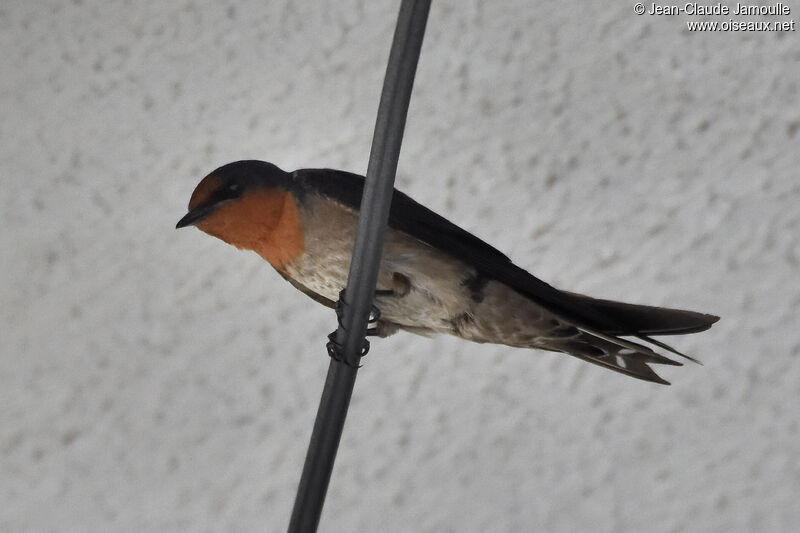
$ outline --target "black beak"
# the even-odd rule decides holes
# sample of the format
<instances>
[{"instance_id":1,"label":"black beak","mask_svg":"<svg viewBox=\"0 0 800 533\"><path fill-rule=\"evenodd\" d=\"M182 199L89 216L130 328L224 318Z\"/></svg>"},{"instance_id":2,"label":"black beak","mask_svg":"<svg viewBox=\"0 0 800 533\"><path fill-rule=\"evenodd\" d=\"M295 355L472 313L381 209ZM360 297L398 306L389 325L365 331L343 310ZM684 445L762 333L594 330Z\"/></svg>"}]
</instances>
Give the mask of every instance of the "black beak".
<instances>
[{"instance_id":1,"label":"black beak","mask_svg":"<svg viewBox=\"0 0 800 533\"><path fill-rule=\"evenodd\" d=\"M241 187L237 185L226 187L216 191L201 205L199 205L189 211L176 225L177 229L196 224L210 215L219 207L237 199L241 194Z\"/></svg>"},{"instance_id":2,"label":"black beak","mask_svg":"<svg viewBox=\"0 0 800 533\"><path fill-rule=\"evenodd\" d=\"M176 225L176 229L178 229L196 224L211 214L218 205L208 205L206 206L200 206L188 212L184 217L180 219Z\"/></svg>"}]
</instances>

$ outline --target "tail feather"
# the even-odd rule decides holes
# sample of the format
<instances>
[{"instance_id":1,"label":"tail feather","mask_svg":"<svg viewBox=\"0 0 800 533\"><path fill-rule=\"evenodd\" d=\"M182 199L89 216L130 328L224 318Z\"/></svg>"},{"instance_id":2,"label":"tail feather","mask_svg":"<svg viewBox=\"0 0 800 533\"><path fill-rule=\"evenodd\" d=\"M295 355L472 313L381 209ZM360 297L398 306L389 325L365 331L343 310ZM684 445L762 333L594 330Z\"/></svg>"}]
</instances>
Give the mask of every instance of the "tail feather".
<instances>
[{"instance_id":1,"label":"tail feather","mask_svg":"<svg viewBox=\"0 0 800 533\"><path fill-rule=\"evenodd\" d=\"M671 346L667 344L648 336L644 335L637 335L638 338L670 352L685 358L693 362L702 366L702 362L697 359L677 350Z\"/></svg>"},{"instance_id":2,"label":"tail feather","mask_svg":"<svg viewBox=\"0 0 800 533\"><path fill-rule=\"evenodd\" d=\"M616 324L616 328L603 327L602 331L607 334L614 335L632 335L636 336L659 335L674 335L695 333L707 330L719 320L718 316L691 311L651 306L633 304L593 298L583 295L562 291L566 295L570 296L581 303L590 307L608 319L611 323Z\"/></svg>"},{"instance_id":3,"label":"tail feather","mask_svg":"<svg viewBox=\"0 0 800 533\"><path fill-rule=\"evenodd\" d=\"M630 358L625 359L627 366L622 366L615 361L609 360L599 357L585 355L571 350L570 354L587 362L595 364L638 379L665 385L670 385L670 383L662 378L651 368L645 363L636 359Z\"/></svg>"},{"instance_id":4,"label":"tail feather","mask_svg":"<svg viewBox=\"0 0 800 533\"><path fill-rule=\"evenodd\" d=\"M668 358L657 353L647 346L625 339L606 334L602 332L585 327L577 326L579 330L597 339L601 339L609 343L617 349L612 355L619 356L631 355L645 362L677 366L682 366L681 363Z\"/></svg>"},{"instance_id":5,"label":"tail feather","mask_svg":"<svg viewBox=\"0 0 800 533\"><path fill-rule=\"evenodd\" d=\"M565 352L584 360L642 380L668 385L649 365L656 364L680 366L681 363L656 352L649 346L620 337L630 336L699 364L698 360L679 351L667 344L650 336L653 335L672 335L693 333L706 330L719 320L717 316L689 311L600 300L573 293L564 293L583 305L591 307L592 314L581 317L559 317L573 324L580 332L580 336L570 339L554 340L550 344L553 349ZM602 316L603 324L595 324L594 316Z\"/></svg>"},{"instance_id":6,"label":"tail feather","mask_svg":"<svg viewBox=\"0 0 800 533\"><path fill-rule=\"evenodd\" d=\"M680 366L681 363L657 354L647 347L621 339L610 337L604 335L599 337L582 329L578 337L547 342L547 348L553 350L564 352L583 360L638 379L668 385L669 383L658 375L648 364L663 364ZM639 348L630 348L631 344Z\"/></svg>"}]
</instances>

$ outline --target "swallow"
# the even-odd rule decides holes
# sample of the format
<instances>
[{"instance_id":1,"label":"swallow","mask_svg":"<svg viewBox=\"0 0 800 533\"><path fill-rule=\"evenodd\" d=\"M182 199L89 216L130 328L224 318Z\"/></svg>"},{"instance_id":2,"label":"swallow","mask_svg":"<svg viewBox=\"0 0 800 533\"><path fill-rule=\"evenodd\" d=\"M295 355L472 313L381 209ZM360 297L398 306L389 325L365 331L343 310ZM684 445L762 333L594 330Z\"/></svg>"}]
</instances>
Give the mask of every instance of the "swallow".
<instances>
[{"instance_id":1,"label":"swallow","mask_svg":"<svg viewBox=\"0 0 800 533\"><path fill-rule=\"evenodd\" d=\"M379 314L374 334L383 338L401 330L423 335L450 334L470 341L562 352L635 378L668 385L649 365L653 364L682 365L652 347L698 362L652 336L689 334L706 330L720 318L711 314L598 299L554 288L518 266L500 251L395 189L381 259L374 304ZM264 161L246 160L224 165L203 178L192 193L186 214L175 227L193 226L238 248L256 252L290 283L319 303L334 309L347 280L364 182L363 176L333 169L303 169L287 172Z\"/></svg>"}]
</instances>

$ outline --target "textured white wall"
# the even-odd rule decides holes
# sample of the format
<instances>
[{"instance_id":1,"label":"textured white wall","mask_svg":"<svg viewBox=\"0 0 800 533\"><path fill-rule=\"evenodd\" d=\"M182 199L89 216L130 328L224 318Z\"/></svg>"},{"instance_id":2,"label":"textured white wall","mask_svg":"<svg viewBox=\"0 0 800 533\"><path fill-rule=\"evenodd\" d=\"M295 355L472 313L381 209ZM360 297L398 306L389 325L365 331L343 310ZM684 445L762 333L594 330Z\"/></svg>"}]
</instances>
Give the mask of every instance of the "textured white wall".
<instances>
[{"instance_id":1,"label":"textured white wall","mask_svg":"<svg viewBox=\"0 0 800 533\"><path fill-rule=\"evenodd\" d=\"M672 387L647 385L557 354L402 335L375 342L359 378L322 521L321 531L635 531L668 532L793 531L800 518L800 409L800 177L800 57L797 33L688 33L681 17L634 16L631 2L451 2L433 3L399 170L398 187L509 253L517 262L560 287L604 297L715 312L723 319L712 331L675 342L706 363L665 370ZM364 172L398 2L125 2L53 0L0 5L0 275L0 531L281 531L287 521L328 361L323 345L335 316L292 289L255 255L239 252L194 230L173 231L199 178L223 162L258 157L286 167L329 166Z\"/></svg>"}]
</instances>

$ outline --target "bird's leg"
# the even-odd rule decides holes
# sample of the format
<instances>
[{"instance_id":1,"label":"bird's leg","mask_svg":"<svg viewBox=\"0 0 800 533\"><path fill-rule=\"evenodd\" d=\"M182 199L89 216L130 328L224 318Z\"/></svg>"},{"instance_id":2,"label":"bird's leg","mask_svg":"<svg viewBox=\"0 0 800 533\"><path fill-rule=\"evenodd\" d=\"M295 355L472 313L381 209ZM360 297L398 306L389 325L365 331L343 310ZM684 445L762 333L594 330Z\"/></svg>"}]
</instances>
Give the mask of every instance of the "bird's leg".
<instances>
[{"instance_id":1,"label":"bird's leg","mask_svg":"<svg viewBox=\"0 0 800 533\"><path fill-rule=\"evenodd\" d=\"M344 289L339 292L339 298L336 304L335 310L339 327L328 335L329 342L326 345L329 356L335 360L341 362L346 362L343 355L344 347L337 340L337 333L339 328L344 329L343 321L344 313L344 299L345 291ZM380 319L380 310L374 305L372 305L368 320L368 327L366 331L366 336L378 336L378 322ZM368 353L370 346L369 342L365 337L360 356L363 357ZM386 291L376 290L375 296L382 296L394 294L392 290Z\"/></svg>"}]
</instances>

